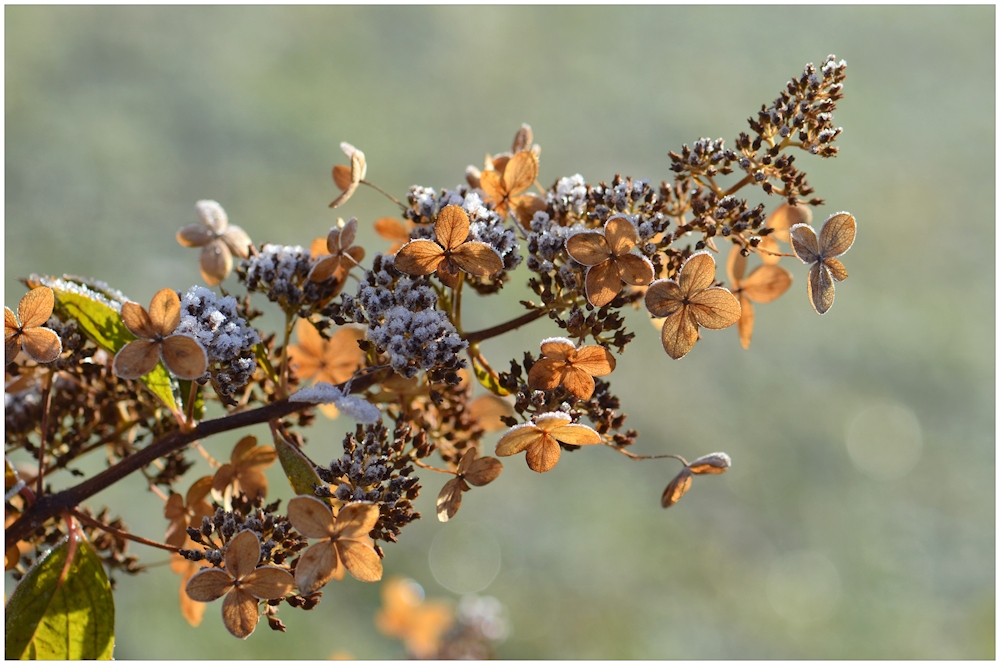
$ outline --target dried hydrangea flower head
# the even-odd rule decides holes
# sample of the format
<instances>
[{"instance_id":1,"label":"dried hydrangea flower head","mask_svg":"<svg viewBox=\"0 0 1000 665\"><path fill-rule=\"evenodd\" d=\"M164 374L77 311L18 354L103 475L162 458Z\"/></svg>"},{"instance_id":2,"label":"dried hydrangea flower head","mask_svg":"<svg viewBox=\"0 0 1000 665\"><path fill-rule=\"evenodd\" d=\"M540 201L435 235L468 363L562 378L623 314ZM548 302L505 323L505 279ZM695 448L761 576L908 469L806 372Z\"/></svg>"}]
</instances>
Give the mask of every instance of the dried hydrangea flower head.
<instances>
[{"instance_id":1,"label":"dried hydrangea flower head","mask_svg":"<svg viewBox=\"0 0 1000 665\"><path fill-rule=\"evenodd\" d=\"M379 508L375 503L359 502L347 504L334 516L330 507L315 497L299 495L288 503L288 517L294 527L303 535L309 538L318 538L322 541L311 545L301 556L296 567L295 580L302 593L309 593L322 587L332 579L342 580L345 569L360 581L378 581L382 575L382 564L373 547L373 543L369 535L379 518Z\"/></svg>"},{"instance_id":2,"label":"dried hydrangea flower head","mask_svg":"<svg viewBox=\"0 0 1000 665\"><path fill-rule=\"evenodd\" d=\"M333 208L338 207L347 201L352 195L366 175L367 164L364 153L347 142L340 143L341 149L350 160L350 167L339 165L333 167L333 179L342 192L328 207Z\"/></svg>"},{"instance_id":3,"label":"dried hydrangea flower head","mask_svg":"<svg viewBox=\"0 0 1000 665\"><path fill-rule=\"evenodd\" d=\"M456 477L448 481L442 488L436 502L437 515L440 522L446 522L456 514L460 507L463 492L470 490L470 486L483 486L493 481L502 472L502 462L492 457L486 457L478 458L478 453L475 447L471 447L463 455L456 470Z\"/></svg>"},{"instance_id":4,"label":"dried hydrangea flower head","mask_svg":"<svg viewBox=\"0 0 1000 665\"><path fill-rule=\"evenodd\" d=\"M233 253L245 260L249 255L249 248L253 243L244 230L237 226L229 224L227 215L220 204L211 200L201 200L194 205L201 222L186 225L177 232L176 239L181 245L187 247L202 247L199 263L201 274L206 283L211 286L217 285L229 275L233 266Z\"/></svg>"},{"instance_id":5,"label":"dried hydrangea flower head","mask_svg":"<svg viewBox=\"0 0 1000 665\"><path fill-rule=\"evenodd\" d=\"M345 223L340 220L341 224L331 229L325 241L326 255L320 258L319 249L314 241L311 251L312 256L319 259L309 273L309 281L320 282L334 276L341 277L353 267L358 265L365 255L364 248L357 246L353 246L357 230L357 220L352 218Z\"/></svg>"},{"instance_id":6,"label":"dried hydrangea flower head","mask_svg":"<svg viewBox=\"0 0 1000 665\"><path fill-rule=\"evenodd\" d=\"M646 307L653 317L665 317L661 332L661 341L670 358L679 359L688 353L699 338L699 326L715 329L722 329L734 324L740 319L740 302L725 288L713 286L715 273L715 261L709 253L701 252L692 255L682 266L675 280L659 279L650 285L645 296Z\"/></svg>"},{"instance_id":7,"label":"dried hydrangea flower head","mask_svg":"<svg viewBox=\"0 0 1000 665\"><path fill-rule=\"evenodd\" d=\"M125 345L116 355L114 361L114 373L122 379L136 379L152 371L160 358L169 371L181 379L191 380L199 378L206 373L208 360L206 352L202 345L192 337L185 334L173 334L180 321L181 310L179 297L173 289L165 288L154 295L148 312L137 303L127 302L121 306L122 320L129 331L139 338Z\"/></svg>"},{"instance_id":8,"label":"dried hydrangea flower head","mask_svg":"<svg viewBox=\"0 0 1000 665\"><path fill-rule=\"evenodd\" d=\"M223 621L227 629L236 637L246 638L254 631L259 617L259 601L281 598L287 595L296 584L292 576L286 569L268 565L257 567L261 557L261 543L257 534L249 530L243 530L229 542L224 555L225 569L205 568L191 577L185 588L188 596L197 602L210 602L226 595L222 608Z\"/></svg>"},{"instance_id":9,"label":"dried hydrangea flower head","mask_svg":"<svg viewBox=\"0 0 1000 665\"><path fill-rule=\"evenodd\" d=\"M494 204L494 210L504 218L511 211L522 226L528 224L535 212L545 209L545 200L538 196L524 193L535 181L538 175L538 157L530 150L520 150L495 170L482 171L479 178L479 188L484 192L484 202Z\"/></svg>"},{"instance_id":10,"label":"dried hydrangea flower head","mask_svg":"<svg viewBox=\"0 0 1000 665\"><path fill-rule=\"evenodd\" d=\"M171 493L164 508L164 517L171 521L165 536L165 542L176 547L183 547L188 538L186 529L190 526L200 527L203 517L211 517L216 510L205 499L212 489L213 481L213 476L205 476L195 481L189 489L185 496L175 492Z\"/></svg>"},{"instance_id":11,"label":"dried hydrangea flower head","mask_svg":"<svg viewBox=\"0 0 1000 665\"><path fill-rule=\"evenodd\" d=\"M54 306L54 293L49 287L41 286L31 290L23 296L18 305L18 312L16 316L10 308L5 307L5 365L12 363L22 348L26 355L37 363L49 363L58 358L62 351L62 345L59 336L52 330L43 326L51 316Z\"/></svg>"},{"instance_id":12,"label":"dried hydrangea flower head","mask_svg":"<svg viewBox=\"0 0 1000 665\"><path fill-rule=\"evenodd\" d=\"M601 443L601 436L594 430L587 426L573 423L569 415L560 412L543 414L535 417L534 421L515 426L506 433L497 444L495 453L499 456L510 456L526 450L526 457L529 468L537 472L546 472L552 469L558 461L561 453L560 442L572 445L587 445Z\"/></svg>"},{"instance_id":13,"label":"dried hydrangea flower head","mask_svg":"<svg viewBox=\"0 0 1000 665\"><path fill-rule=\"evenodd\" d=\"M384 254L395 255L400 248L410 240L410 231L414 226L413 222L406 220L406 225L394 218L388 217L378 219L374 223L374 227L377 234L383 238L394 242Z\"/></svg>"},{"instance_id":14,"label":"dried hydrangea flower head","mask_svg":"<svg viewBox=\"0 0 1000 665\"><path fill-rule=\"evenodd\" d=\"M792 283L792 276L784 267L765 263L757 267L745 278L747 258L742 253L740 247L733 245L727 263L727 272L731 285L731 292L738 298L741 312L737 327L741 343L744 349L749 349L753 330L755 313L751 301L759 303L768 303L782 295Z\"/></svg>"},{"instance_id":15,"label":"dried hydrangea flower head","mask_svg":"<svg viewBox=\"0 0 1000 665\"><path fill-rule=\"evenodd\" d=\"M766 264L777 264L780 259L780 251L777 240L787 243L790 242L789 231L792 226L802 223L810 225L812 218L811 208L804 204L799 204L792 206L785 202L774 210L768 217L765 223L765 227L774 230L762 238L758 246L762 260Z\"/></svg>"},{"instance_id":16,"label":"dried hydrangea flower head","mask_svg":"<svg viewBox=\"0 0 1000 665\"><path fill-rule=\"evenodd\" d=\"M588 268L586 275L586 293L588 301L597 308L611 302L623 288L623 283L639 286L649 285L655 273L649 259L631 252L638 242L638 233L632 221L622 215L607 220L603 231L586 231L570 236L566 242L566 250L572 258Z\"/></svg>"},{"instance_id":17,"label":"dried hydrangea flower head","mask_svg":"<svg viewBox=\"0 0 1000 665\"><path fill-rule=\"evenodd\" d=\"M837 258L849 250L856 238L856 220L850 213L843 212L832 215L823 225L818 240L812 227L807 224L797 224L790 229L791 246L797 257L805 264L812 264L809 270L807 288L809 299L816 312L822 315L828 311L833 304L835 291L833 281L842 281L848 277L847 270Z\"/></svg>"},{"instance_id":18,"label":"dried hydrangea flower head","mask_svg":"<svg viewBox=\"0 0 1000 665\"><path fill-rule=\"evenodd\" d=\"M611 352L603 347L594 345L577 349L570 339L556 337L546 339L541 342L542 358L535 362L528 374L528 386L537 390L552 390L561 384L579 399L588 400L593 394L595 386L593 378L610 374L615 369L615 360Z\"/></svg>"},{"instance_id":19,"label":"dried hydrangea flower head","mask_svg":"<svg viewBox=\"0 0 1000 665\"><path fill-rule=\"evenodd\" d=\"M348 380L364 365L365 355L358 345L357 341L364 338L364 330L354 327L340 327L328 339L323 339L313 324L306 319L299 319L296 325L298 344L290 345L288 350L292 370L300 380L311 380L315 383L325 382L335 385ZM321 404L319 408L328 418L337 418L338 409L332 404Z\"/></svg>"},{"instance_id":20,"label":"dried hydrangea flower head","mask_svg":"<svg viewBox=\"0 0 1000 665\"><path fill-rule=\"evenodd\" d=\"M272 465L278 456L274 447L266 446L257 447L257 438L250 434L237 442L232 451L230 461L222 466L216 471L212 484L212 489L222 491L231 486L236 490L240 490L251 500L259 496L266 497L268 489L268 482L263 470Z\"/></svg>"},{"instance_id":21,"label":"dried hydrangea flower head","mask_svg":"<svg viewBox=\"0 0 1000 665\"><path fill-rule=\"evenodd\" d=\"M458 270L479 276L487 276L503 270L503 262L495 250L485 243L468 240L470 225L469 217L461 206L449 205L441 210L434 225L434 230L437 242L423 239L412 240L401 248L395 256L394 268L407 274L417 276L435 273L444 284L453 288L458 284Z\"/></svg>"},{"instance_id":22,"label":"dried hydrangea flower head","mask_svg":"<svg viewBox=\"0 0 1000 665\"><path fill-rule=\"evenodd\" d=\"M444 635L454 622L454 613L448 605L441 601L425 601L422 588L414 581L396 577L385 581L381 588L381 593L383 605L375 615L375 626L384 635L402 640L409 655L418 659L427 659L436 656Z\"/></svg>"}]
</instances>

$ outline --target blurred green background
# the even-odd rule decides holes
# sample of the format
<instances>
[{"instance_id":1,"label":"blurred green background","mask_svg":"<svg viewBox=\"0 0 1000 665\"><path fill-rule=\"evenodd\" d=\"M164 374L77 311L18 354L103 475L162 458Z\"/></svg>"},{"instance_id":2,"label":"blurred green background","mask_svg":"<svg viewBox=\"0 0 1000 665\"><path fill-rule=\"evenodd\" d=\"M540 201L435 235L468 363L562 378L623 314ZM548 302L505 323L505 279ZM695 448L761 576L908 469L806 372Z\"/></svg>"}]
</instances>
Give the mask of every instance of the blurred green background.
<instances>
[{"instance_id":1,"label":"blurred green background","mask_svg":"<svg viewBox=\"0 0 1000 665\"><path fill-rule=\"evenodd\" d=\"M860 228L832 311L820 319L806 302L804 266L787 263L796 280L787 296L759 308L751 350L741 350L735 329L710 332L683 361L670 361L642 312L631 313L630 325L638 334L612 378L639 438L638 453L730 453L734 467L722 477L697 479L691 492L668 512L659 507L659 494L678 468L672 460L637 464L604 449L585 449L565 457L554 471L541 477L512 457L499 481L469 494L458 517L443 526L432 517L439 479L430 477L417 505L426 516L386 549L385 574L413 576L431 596L454 599L469 591L496 597L506 608L511 634L498 648L500 658L713 659L749 658L992 659L995 654L994 7L450 7L6 7L5 304L14 304L25 289L15 280L32 272L83 274L106 280L143 304L162 286L184 289L199 282L196 253L175 243L176 229L195 220L194 201L214 197L254 240L306 245L333 224L331 164L346 162L337 145L347 139L368 155L368 177L401 198L410 184L454 187L485 153L506 150L520 122L529 122L542 149L541 182L580 172L592 183L622 173L658 181L672 177L666 152L704 136L732 140L803 66L833 53L849 62L846 96L834 118L844 128L837 160L798 157L826 206L815 213L817 223L839 209L853 212ZM118 578L117 658L325 658L339 649L357 658L401 658L402 647L374 631L379 586L349 579L327 587L322 605L310 612L282 610L287 635L261 628L245 643L226 634L216 603L196 630L176 610L177 577L161 564L134 578ZM161 504L136 476L94 498L120 512L138 534L159 538L166 526ZM338 213L359 218L369 248L384 247L369 225L395 207L364 188ZM498 367L558 330L546 320L484 348ZM525 288L512 285L500 299L467 306L470 328L491 325L516 312ZM347 422L326 422L310 433L309 453L324 463L337 454ZM204 442L215 457L226 458L238 434ZM291 495L274 468L271 497ZM146 563L164 563L162 553L137 546Z\"/></svg>"}]
</instances>

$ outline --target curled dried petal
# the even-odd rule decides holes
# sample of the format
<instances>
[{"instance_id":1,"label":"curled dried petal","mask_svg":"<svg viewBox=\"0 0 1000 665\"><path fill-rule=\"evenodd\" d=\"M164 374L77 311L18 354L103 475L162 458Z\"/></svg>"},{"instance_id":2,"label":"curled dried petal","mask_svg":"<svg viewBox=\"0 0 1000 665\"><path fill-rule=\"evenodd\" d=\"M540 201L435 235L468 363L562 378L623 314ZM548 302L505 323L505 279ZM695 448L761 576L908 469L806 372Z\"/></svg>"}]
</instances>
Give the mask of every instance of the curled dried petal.
<instances>
[{"instance_id":1,"label":"curled dried petal","mask_svg":"<svg viewBox=\"0 0 1000 665\"><path fill-rule=\"evenodd\" d=\"M725 453L721 452L717 452L702 456L689 463L688 467L693 474L698 475L710 474L713 475L724 473L731 465L731 458Z\"/></svg>"},{"instance_id":2,"label":"curled dried petal","mask_svg":"<svg viewBox=\"0 0 1000 665\"><path fill-rule=\"evenodd\" d=\"M690 488L692 484L692 474L689 468L685 467L671 481L665 489L661 498L661 503L662 507L667 508L675 504Z\"/></svg>"}]
</instances>

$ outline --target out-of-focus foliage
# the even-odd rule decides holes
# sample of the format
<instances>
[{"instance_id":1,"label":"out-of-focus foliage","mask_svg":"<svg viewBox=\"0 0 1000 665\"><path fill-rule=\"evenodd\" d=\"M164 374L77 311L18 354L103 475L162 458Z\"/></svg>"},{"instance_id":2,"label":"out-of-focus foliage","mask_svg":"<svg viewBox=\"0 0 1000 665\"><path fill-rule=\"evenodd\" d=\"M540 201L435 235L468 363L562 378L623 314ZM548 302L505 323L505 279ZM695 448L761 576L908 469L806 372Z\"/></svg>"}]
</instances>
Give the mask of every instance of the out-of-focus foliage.
<instances>
[{"instance_id":1,"label":"out-of-focus foliage","mask_svg":"<svg viewBox=\"0 0 1000 665\"><path fill-rule=\"evenodd\" d=\"M706 135L733 141L754 105L770 99L787 76L833 52L850 64L846 97L837 112L839 157L808 164L810 180L828 202L816 219L847 208L860 221L847 281L838 285L837 306L820 320L806 303L803 266L791 266L796 283L786 296L762 308L751 349L743 351L735 328L706 337L683 361L669 361L641 311L632 320L640 350L621 357L616 372L643 453L727 450L733 468L664 512L656 495L677 469L667 463L635 465L615 454L568 454L543 480L521 464L510 464L502 480L466 496L464 509L445 525L436 520L431 486L416 503L425 518L409 528L386 562L386 574L416 578L433 597L484 592L504 603L511 634L496 650L501 658L990 658L995 654L994 409L994 8L990 7L491 7L217 7L11 7L6 10L6 125L5 286L21 294L18 276L70 272L125 286L130 299L146 303L165 282L180 289L200 282L198 264L173 238L199 199L215 199L254 240L307 245L342 216L357 216L361 239L374 246L373 221L396 212L391 204L364 187L333 214L326 206L338 193L329 178L343 139L366 148L367 178L399 196L412 184L449 187L523 121L544 139L543 186L579 170L590 182L625 173L657 181L672 178L667 151ZM261 633L251 644L233 641L210 611L199 629L188 627L176 605L177 579L166 565L117 581L116 658L322 658L340 649L360 658L399 658L403 648L375 630L379 587L348 581L332 590L316 610L287 617L288 634ZM140 536L163 533L162 505L136 477L96 497L116 506ZM338 455L344 422L316 425L308 452L319 461ZM469 330L491 325L521 312L512 287L504 311L466 311ZM489 343L508 358L526 346L517 334ZM526 330L532 341L559 331L544 319ZM205 442L222 459L238 436Z\"/></svg>"}]
</instances>

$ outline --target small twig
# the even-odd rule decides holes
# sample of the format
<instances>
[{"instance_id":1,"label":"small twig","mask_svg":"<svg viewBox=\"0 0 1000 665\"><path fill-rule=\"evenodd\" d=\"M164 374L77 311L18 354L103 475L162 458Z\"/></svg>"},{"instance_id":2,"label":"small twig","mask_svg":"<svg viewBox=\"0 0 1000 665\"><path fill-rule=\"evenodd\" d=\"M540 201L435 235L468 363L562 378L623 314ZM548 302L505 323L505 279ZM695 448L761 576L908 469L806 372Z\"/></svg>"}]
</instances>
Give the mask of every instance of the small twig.
<instances>
[{"instance_id":1,"label":"small twig","mask_svg":"<svg viewBox=\"0 0 1000 665\"><path fill-rule=\"evenodd\" d=\"M418 460L414 458L413 463L417 466L421 468L441 473L452 475L457 475L455 471L448 470L439 468L424 464Z\"/></svg>"},{"instance_id":2,"label":"small twig","mask_svg":"<svg viewBox=\"0 0 1000 665\"><path fill-rule=\"evenodd\" d=\"M69 513L73 515L79 521L121 538L156 548L165 550L177 553L181 548L140 537L120 530L103 523L76 509L70 509Z\"/></svg>"},{"instance_id":3,"label":"small twig","mask_svg":"<svg viewBox=\"0 0 1000 665\"><path fill-rule=\"evenodd\" d=\"M540 309L531 311L514 319L490 328L465 334L463 338L471 344L477 343L498 336L543 317L548 313L548 309Z\"/></svg>"},{"instance_id":4,"label":"small twig","mask_svg":"<svg viewBox=\"0 0 1000 665\"><path fill-rule=\"evenodd\" d=\"M681 456L673 454L649 455L638 455L630 452L605 440L604 445L634 460L646 460L670 458L676 459L680 461L686 466L688 466L688 462Z\"/></svg>"},{"instance_id":5,"label":"small twig","mask_svg":"<svg viewBox=\"0 0 1000 665\"><path fill-rule=\"evenodd\" d=\"M51 370L44 376L41 399L43 406L40 423L40 437L38 461L38 473L36 489L36 496L41 496L43 492L43 484L45 469L45 464L46 444L49 414L51 403L51 389L53 381L54 372Z\"/></svg>"},{"instance_id":6,"label":"small twig","mask_svg":"<svg viewBox=\"0 0 1000 665\"><path fill-rule=\"evenodd\" d=\"M393 196L379 187L373 183L369 181L362 179L359 184L364 184L374 189L388 198L398 205L399 205L402 210L407 210L407 206L406 206Z\"/></svg>"}]
</instances>

